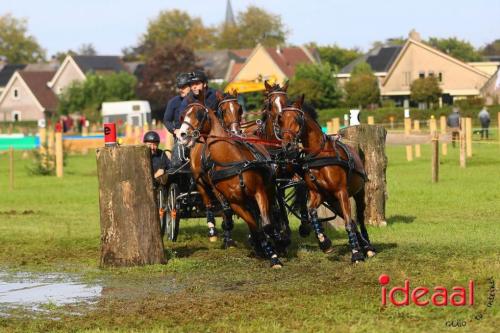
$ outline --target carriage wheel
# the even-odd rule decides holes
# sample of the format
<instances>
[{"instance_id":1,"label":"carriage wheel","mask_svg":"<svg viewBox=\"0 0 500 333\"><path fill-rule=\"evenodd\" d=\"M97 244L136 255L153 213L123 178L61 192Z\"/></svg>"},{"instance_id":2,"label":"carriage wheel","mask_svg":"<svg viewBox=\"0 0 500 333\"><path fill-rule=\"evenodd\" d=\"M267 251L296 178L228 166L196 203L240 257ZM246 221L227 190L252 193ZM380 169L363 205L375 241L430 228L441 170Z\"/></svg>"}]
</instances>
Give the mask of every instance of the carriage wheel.
<instances>
[{"instance_id":1,"label":"carriage wheel","mask_svg":"<svg viewBox=\"0 0 500 333\"><path fill-rule=\"evenodd\" d=\"M172 183L169 187L168 192L165 215L166 219L166 225L165 232L168 240L176 242L179 231L179 224L180 218L179 205L177 201L177 198L179 194L179 188L176 183Z\"/></svg>"},{"instance_id":2,"label":"carriage wheel","mask_svg":"<svg viewBox=\"0 0 500 333\"><path fill-rule=\"evenodd\" d=\"M157 195L157 199L159 211L160 233L161 237L163 238L165 233L166 225L166 204L167 206L166 197L166 188L161 186L158 190Z\"/></svg>"}]
</instances>

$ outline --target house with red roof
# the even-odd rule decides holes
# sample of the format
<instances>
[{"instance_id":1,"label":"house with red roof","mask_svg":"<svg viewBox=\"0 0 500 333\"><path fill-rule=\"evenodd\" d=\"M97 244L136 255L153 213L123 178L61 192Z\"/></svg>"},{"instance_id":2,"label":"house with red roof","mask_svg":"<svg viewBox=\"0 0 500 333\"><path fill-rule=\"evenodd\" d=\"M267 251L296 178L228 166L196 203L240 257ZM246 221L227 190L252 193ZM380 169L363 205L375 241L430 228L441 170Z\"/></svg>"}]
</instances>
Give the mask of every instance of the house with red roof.
<instances>
[{"instance_id":1,"label":"house with red roof","mask_svg":"<svg viewBox=\"0 0 500 333\"><path fill-rule=\"evenodd\" d=\"M25 71L17 71L12 75L5 88L0 96L0 121L34 121L50 117L56 111L58 103L57 97L51 89L47 86L47 82L54 76L55 71Z\"/></svg>"}]
</instances>

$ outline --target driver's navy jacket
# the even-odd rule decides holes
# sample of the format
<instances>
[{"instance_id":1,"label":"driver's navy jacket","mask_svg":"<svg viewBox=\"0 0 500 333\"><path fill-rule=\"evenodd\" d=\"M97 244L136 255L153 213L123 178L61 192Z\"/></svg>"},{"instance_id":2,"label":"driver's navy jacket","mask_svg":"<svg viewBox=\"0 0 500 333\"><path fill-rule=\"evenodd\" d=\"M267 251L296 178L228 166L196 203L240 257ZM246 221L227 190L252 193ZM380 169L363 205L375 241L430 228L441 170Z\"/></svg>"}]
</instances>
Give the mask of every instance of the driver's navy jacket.
<instances>
[{"instance_id":1,"label":"driver's navy jacket","mask_svg":"<svg viewBox=\"0 0 500 333\"><path fill-rule=\"evenodd\" d=\"M184 99L178 95L169 100L165 111L164 116L163 122L168 131L174 134L174 130L180 128L181 124L180 123L180 118L181 112L183 108L181 110L181 105Z\"/></svg>"},{"instance_id":2,"label":"driver's navy jacket","mask_svg":"<svg viewBox=\"0 0 500 333\"><path fill-rule=\"evenodd\" d=\"M206 106L214 111L217 111L218 106L216 94L216 90L212 88L207 88L206 92L205 93L205 104ZM181 113L185 110L189 103L188 100L195 98L193 93L191 92L188 94L193 98L187 98L189 97L184 98L180 107L181 111Z\"/></svg>"},{"instance_id":3,"label":"driver's navy jacket","mask_svg":"<svg viewBox=\"0 0 500 333\"><path fill-rule=\"evenodd\" d=\"M170 168L170 161L164 151L160 149L157 149L155 153L151 155L152 166L153 170L153 174L157 172L160 168L166 171Z\"/></svg>"}]
</instances>

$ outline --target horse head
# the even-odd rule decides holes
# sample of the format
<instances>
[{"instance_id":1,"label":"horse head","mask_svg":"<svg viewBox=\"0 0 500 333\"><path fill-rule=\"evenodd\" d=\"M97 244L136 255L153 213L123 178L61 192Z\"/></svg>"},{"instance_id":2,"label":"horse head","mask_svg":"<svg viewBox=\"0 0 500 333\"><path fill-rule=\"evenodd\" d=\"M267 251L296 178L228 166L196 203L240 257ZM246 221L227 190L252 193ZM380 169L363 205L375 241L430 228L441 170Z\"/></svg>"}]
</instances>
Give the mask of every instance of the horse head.
<instances>
[{"instance_id":1,"label":"horse head","mask_svg":"<svg viewBox=\"0 0 500 333\"><path fill-rule=\"evenodd\" d=\"M218 109L216 113L220 121L222 126L228 131L235 135L240 135L242 132L240 125L242 117L243 110L241 106L238 102L238 94L237 90L233 90L232 93L227 93L223 95L219 93L216 94L217 98L218 105Z\"/></svg>"},{"instance_id":2,"label":"horse head","mask_svg":"<svg viewBox=\"0 0 500 333\"><path fill-rule=\"evenodd\" d=\"M202 90L198 96L188 95L188 105L183 113L181 117L181 126L177 136L180 143L191 148L201 135L208 135L211 129L210 117L209 116L209 111L204 102L204 93Z\"/></svg>"},{"instance_id":3,"label":"horse head","mask_svg":"<svg viewBox=\"0 0 500 333\"><path fill-rule=\"evenodd\" d=\"M281 112L276 119L274 126L276 136L282 143L283 150L288 153L299 151L299 143L305 127L305 116L302 107L304 99L304 94L299 99L292 104L292 106L283 108Z\"/></svg>"},{"instance_id":4,"label":"horse head","mask_svg":"<svg viewBox=\"0 0 500 333\"><path fill-rule=\"evenodd\" d=\"M266 81L264 81L265 89L266 100L265 104L267 105L267 110L274 116L280 113L286 107L287 103L287 98L288 80L282 87L278 84L271 85Z\"/></svg>"}]
</instances>

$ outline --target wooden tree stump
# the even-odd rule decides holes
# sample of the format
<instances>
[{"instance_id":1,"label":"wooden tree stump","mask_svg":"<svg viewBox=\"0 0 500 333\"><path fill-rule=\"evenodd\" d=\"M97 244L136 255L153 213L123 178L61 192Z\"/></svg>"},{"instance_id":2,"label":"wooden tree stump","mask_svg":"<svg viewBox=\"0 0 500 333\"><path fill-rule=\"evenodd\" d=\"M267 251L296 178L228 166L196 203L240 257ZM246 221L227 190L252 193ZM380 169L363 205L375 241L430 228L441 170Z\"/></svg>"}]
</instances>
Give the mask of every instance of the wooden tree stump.
<instances>
[{"instance_id":1,"label":"wooden tree stump","mask_svg":"<svg viewBox=\"0 0 500 333\"><path fill-rule=\"evenodd\" d=\"M357 150L364 162L365 171L369 179L365 184L365 202L366 206L364 214L366 224L378 226L386 226L385 209L385 205L387 198L386 178L387 158L385 151L385 142L387 133L384 127L376 125L367 125L363 124L361 125L348 127L340 130L340 134L345 138L345 142Z\"/></svg>"},{"instance_id":2,"label":"wooden tree stump","mask_svg":"<svg viewBox=\"0 0 500 333\"><path fill-rule=\"evenodd\" d=\"M100 221L101 231L101 258L100 262L102 266L129 266L165 263L164 249L160 233L159 216L153 188L152 172L150 158L150 152L146 146L99 147L96 151L97 166L99 185Z\"/></svg>"}]
</instances>

